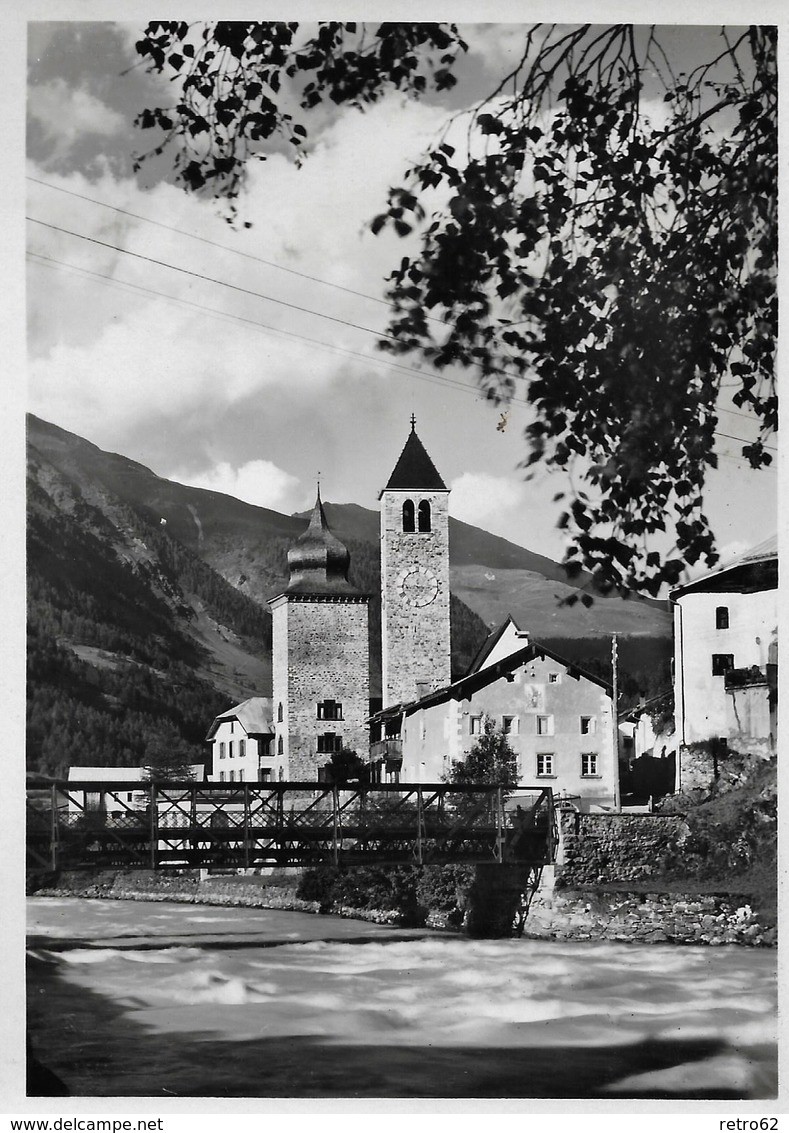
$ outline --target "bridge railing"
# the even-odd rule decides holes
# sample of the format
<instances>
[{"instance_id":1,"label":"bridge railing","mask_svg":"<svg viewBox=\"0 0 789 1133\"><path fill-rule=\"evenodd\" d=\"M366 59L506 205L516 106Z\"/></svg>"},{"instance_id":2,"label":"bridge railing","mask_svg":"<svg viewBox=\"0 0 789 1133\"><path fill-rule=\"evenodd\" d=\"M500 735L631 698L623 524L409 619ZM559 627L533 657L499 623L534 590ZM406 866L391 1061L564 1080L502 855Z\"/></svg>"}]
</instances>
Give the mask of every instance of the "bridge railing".
<instances>
[{"instance_id":1,"label":"bridge railing","mask_svg":"<svg viewBox=\"0 0 789 1133\"><path fill-rule=\"evenodd\" d=\"M154 869L167 866L247 868L270 865L477 862L517 862L544 864L553 860L556 840L553 800L550 788L520 786L512 794L490 785L271 783L208 784L188 782L137 784L85 781L32 783L28 792L28 863L32 870L105 866Z\"/></svg>"}]
</instances>

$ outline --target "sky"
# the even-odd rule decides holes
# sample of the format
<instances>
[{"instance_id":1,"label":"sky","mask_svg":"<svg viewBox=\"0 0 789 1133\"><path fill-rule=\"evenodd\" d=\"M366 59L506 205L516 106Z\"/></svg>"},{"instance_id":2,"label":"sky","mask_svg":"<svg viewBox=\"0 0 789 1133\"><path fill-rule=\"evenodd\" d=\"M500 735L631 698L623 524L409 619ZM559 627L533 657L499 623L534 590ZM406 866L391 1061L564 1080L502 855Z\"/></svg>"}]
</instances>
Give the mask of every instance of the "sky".
<instances>
[{"instance_id":1,"label":"sky","mask_svg":"<svg viewBox=\"0 0 789 1133\"><path fill-rule=\"evenodd\" d=\"M374 507L408 435L413 412L420 437L450 489L450 514L560 561L565 551L555 495L567 486L563 474L543 472L525 480L523 430L530 416L522 394L506 408L484 402L467 371L434 371L414 358L384 356L375 344L386 324L383 279L413 246L387 232L373 237L368 222L384 208L387 189L444 125L449 113L491 89L521 46L522 28L515 24L463 25L470 48L458 89L449 97L418 102L394 95L363 113L348 108L326 115L302 169L284 152L252 165L239 210L249 228L229 226L218 202L191 197L169 180L163 165L147 165L135 176L131 156L151 143L132 123L142 108L172 99L164 80L146 74L133 50L143 23L33 22L29 25L27 212L28 409L106 449L130 457L169 479L226 493L288 514L311 506L319 479L324 500ZM718 439L720 469L709 476L705 505L724 558L761 541L777 529L775 472L747 470L735 439ZM708 49L716 28L674 31L675 49L687 59ZM752 421L726 411L718 430L748 440L757 434Z\"/></svg>"}]
</instances>

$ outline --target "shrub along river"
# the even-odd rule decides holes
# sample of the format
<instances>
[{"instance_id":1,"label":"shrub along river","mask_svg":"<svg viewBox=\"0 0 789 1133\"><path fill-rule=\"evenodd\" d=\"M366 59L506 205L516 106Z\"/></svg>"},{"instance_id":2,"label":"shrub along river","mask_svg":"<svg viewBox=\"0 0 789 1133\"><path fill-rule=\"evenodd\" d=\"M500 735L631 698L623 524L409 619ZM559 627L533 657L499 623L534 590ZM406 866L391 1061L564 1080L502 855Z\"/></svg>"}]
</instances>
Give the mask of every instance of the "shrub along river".
<instances>
[{"instance_id":1,"label":"shrub along river","mask_svg":"<svg viewBox=\"0 0 789 1133\"><path fill-rule=\"evenodd\" d=\"M53 1091L49 1070L73 1096L348 1098L767 1099L777 1095L776 1008L776 952L770 949L521 940L484 941L421 930L404 930L339 918L275 910L64 898L29 898L29 1029L34 1057L43 1067L30 1090L31 1096Z\"/></svg>"}]
</instances>

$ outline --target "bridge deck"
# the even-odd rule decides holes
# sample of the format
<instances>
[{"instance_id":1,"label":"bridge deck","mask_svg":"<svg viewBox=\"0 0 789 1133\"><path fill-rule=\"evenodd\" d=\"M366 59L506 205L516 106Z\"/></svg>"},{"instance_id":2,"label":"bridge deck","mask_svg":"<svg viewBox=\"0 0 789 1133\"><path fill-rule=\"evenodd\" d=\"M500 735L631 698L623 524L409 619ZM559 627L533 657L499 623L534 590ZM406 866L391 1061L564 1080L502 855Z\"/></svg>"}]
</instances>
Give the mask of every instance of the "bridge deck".
<instances>
[{"instance_id":1,"label":"bridge deck","mask_svg":"<svg viewBox=\"0 0 789 1133\"><path fill-rule=\"evenodd\" d=\"M224 784L37 781L28 782L27 866L32 870L95 867L159 869L178 866L191 868L377 864L435 864L453 862L511 862L543 866L554 859L555 833L553 800L550 788L521 786L510 793L485 785L412 784L330 785L323 783Z\"/></svg>"}]
</instances>

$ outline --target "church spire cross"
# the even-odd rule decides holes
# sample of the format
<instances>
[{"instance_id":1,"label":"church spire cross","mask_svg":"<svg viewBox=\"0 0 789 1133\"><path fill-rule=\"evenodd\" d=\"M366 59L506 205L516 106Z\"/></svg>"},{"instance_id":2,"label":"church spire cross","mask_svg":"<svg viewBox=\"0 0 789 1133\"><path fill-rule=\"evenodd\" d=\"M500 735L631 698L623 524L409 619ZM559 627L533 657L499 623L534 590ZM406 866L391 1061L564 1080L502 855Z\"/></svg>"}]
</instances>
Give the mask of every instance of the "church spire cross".
<instances>
[{"instance_id":1,"label":"church spire cross","mask_svg":"<svg viewBox=\"0 0 789 1133\"><path fill-rule=\"evenodd\" d=\"M412 412L410 421L411 425L411 431L415 433L415 427L416 419L414 413L413 414Z\"/></svg>"}]
</instances>

